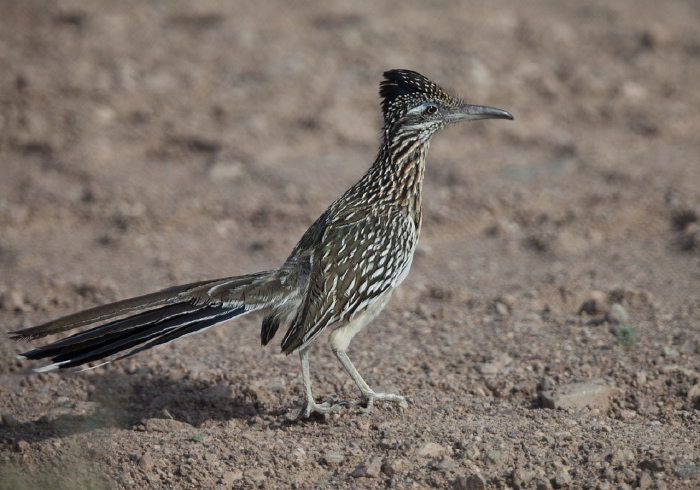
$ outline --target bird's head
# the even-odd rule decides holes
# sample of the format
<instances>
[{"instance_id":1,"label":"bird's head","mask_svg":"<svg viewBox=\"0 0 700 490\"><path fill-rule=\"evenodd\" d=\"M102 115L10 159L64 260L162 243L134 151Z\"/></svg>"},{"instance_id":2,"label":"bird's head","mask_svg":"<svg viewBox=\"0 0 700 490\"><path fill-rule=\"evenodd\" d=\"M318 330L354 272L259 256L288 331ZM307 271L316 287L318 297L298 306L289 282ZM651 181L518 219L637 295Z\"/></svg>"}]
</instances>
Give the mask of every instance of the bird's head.
<instances>
[{"instance_id":1,"label":"bird's head","mask_svg":"<svg viewBox=\"0 0 700 490\"><path fill-rule=\"evenodd\" d=\"M460 99L449 94L432 81L417 72L406 70L391 70L384 73L385 78L380 84L380 95L382 99L382 109L386 128L390 131L394 128L400 128L402 133L409 132L421 134L426 139L440 129L451 123L490 118L513 119L512 115L505 111L491 107L466 104Z\"/></svg>"}]
</instances>

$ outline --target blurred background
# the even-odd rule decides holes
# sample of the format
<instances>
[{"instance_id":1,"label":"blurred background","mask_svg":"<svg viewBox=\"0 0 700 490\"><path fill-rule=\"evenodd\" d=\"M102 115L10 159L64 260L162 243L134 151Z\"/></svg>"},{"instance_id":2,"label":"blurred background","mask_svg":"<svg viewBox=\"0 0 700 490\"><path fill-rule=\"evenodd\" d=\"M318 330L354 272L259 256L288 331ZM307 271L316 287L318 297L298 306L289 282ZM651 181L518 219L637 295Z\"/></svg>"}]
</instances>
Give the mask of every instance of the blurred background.
<instances>
[{"instance_id":1,"label":"blurred background","mask_svg":"<svg viewBox=\"0 0 700 490\"><path fill-rule=\"evenodd\" d=\"M186 282L277 267L314 219L365 171L375 157L382 125L377 88L385 69L404 68L418 71L469 102L509 110L516 121L487 121L451 128L435 137L428 157L423 233L411 273L383 315L354 341L351 355L371 383L382 378L426 402L454 392L428 380L430 373L476 401L493 396L514 404L529 404L544 372L555 385L565 379L603 377L623 391L612 410L616 417L625 410L664 421L650 437L674 439L682 411L698 406L689 390L697 384L698 328L700 317L700 4L696 0L540 1L208 1L3 0L0 4L0 335L82 308ZM153 351L99 372L141 374L146 378L122 380L125 393L146 382L151 392L185 392L183 403L195 403L202 386L229 383L241 399L255 398L275 414L299 396L297 359L279 358L275 344L261 363L255 319L246 319L233 346L228 327L202 334L199 340ZM90 400L99 375L60 379L76 406L58 405L44 378L19 386L30 365L13 359L26 346L4 340L0 344L1 409L26 423L17 437L48 445L33 422L52 410L75 412ZM206 405L185 410L167 399L150 406L134 394L125 418L132 421L163 408L194 424L259 412L259 406ZM324 347L314 352L320 393L353 391ZM506 389L485 383L474 364L507 352L512 384ZM640 340L634 352L622 349L607 329L620 323L633 325ZM551 461L530 454L521 457L544 469ZM624 315L611 320L610 304L622 305ZM271 391L264 380L284 379L294 375ZM679 441L678 460L693 449ZM666 362L686 371L661 372ZM183 388L178 379L200 380Z\"/></svg>"},{"instance_id":2,"label":"blurred background","mask_svg":"<svg viewBox=\"0 0 700 490\"><path fill-rule=\"evenodd\" d=\"M99 277L129 292L174 280L248 271L280 263L309 223L373 161L381 124L376 87L385 69L409 67L424 74L471 102L505 108L517 116L514 124L488 122L451 130L434 141L427 181L424 249L441 251L439 243L491 232L515 243L516 251L560 251L579 257L604 241L670 230L663 211L670 205L696 206L700 36L696 2L534 2L346 2L336 5L313 2L184 1L114 2L67 0L55 2L2 2L0 46L0 143L2 174L0 185L0 255L6 288L32 281L29 291L48 277ZM448 275L449 283L463 279Z\"/></svg>"}]
</instances>

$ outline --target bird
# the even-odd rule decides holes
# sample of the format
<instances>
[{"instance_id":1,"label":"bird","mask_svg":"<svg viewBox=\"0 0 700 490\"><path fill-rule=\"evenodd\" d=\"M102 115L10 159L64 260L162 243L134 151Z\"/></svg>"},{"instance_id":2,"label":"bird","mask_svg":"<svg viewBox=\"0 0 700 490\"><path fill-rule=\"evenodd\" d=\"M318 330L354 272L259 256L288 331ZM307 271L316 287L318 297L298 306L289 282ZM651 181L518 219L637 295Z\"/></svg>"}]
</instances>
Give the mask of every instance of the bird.
<instances>
[{"instance_id":1,"label":"bird","mask_svg":"<svg viewBox=\"0 0 700 490\"><path fill-rule=\"evenodd\" d=\"M396 69L384 72L379 91L383 125L378 154L370 168L307 229L282 266L251 274L196 282L167 288L153 293L87 309L32 327L9 333L13 339L28 341L94 324L91 328L23 353L18 357L32 360L49 359L51 364L35 367L37 373L103 361L84 369L92 369L209 328L250 313L262 315L260 340L263 346L271 341L280 327L287 328L280 349L286 355L298 353L301 363L303 401L296 415L297 419L334 412L347 405L357 406L364 413L371 412L376 401L396 402L411 401L408 397L390 393L375 392L362 377L348 356L347 351L352 338L377 316L409 272L422 226L422 190L429 142L436 132L451 124L482 119L515 119L509 112L492 107L469 104L445 91L428 78L412 70ZM357 386L361 396L357 402L338 402L335 396L317 402L313 395L309 362L309 346L324 330L329 330L328 345L342 366Z\"/></svg>"}]
</instances>

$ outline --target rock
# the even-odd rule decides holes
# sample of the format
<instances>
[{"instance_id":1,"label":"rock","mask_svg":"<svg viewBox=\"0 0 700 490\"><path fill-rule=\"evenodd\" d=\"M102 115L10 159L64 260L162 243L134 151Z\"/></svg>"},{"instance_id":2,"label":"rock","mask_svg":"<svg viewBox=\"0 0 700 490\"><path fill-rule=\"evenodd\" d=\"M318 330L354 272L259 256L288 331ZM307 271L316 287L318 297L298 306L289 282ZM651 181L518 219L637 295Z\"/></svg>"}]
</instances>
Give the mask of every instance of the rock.
<instances>
[{"instance_id":1,"label":"rock","mask_svg":"<svg viewBox=\"0 0 700 490\"><path fill-rule=\"evenodd\" d=\"M688 402L695 403L698 398L700 398L700 383L699 383L690 387L687 393L687 394L686 398Z\"/></svg>"},{"instance_id":2,"label":"rock","mask_svg":"<svg viewBox=\"0 0 700 490\"><path fill-rule=\"evenodd\" d=\"M549 391L555 389L557 385L557 383L552 377L548 376L544 376L540 381L538 385L538 389L541 391Z\"/></svg>"},{"instance_id":3,"label":"rock","mask_svg":"<svg viewBox=\"0 0 700 490\"><path fill-rule=\"evenodd\" d=\"M612 453L610 459L611 464L616 465L620 465L634 460L635 456L634 452L628 448L616 448Z\"/></svg>"},{"instance_id":4,"label":"rock","mask_svg":"<svg viewBox=\"0 0 700 490\"><path fill-rule=\"evenodd\" d=\"M292 460L298 463L302 463L305 462L307 456L306 452L303 448L299 447L296 447L292 452Z\"/></svg>"},{"instance_id":5,"label":"rock","mask_svg":"<svg viewBox=\"0 0 700 490\"><path fill-rule=\"evenodd\" d=\"M640 371L634 374L634 381L636 384L636 386L641 386L647 383L647 376L646 372L642 371Z\"/></svg>"},{"instance_id":6,"label":"rock","mask_svg":"<svg viewBox=\"0 0 700 490\"><path fill-rule=\"evenodd\" d=\"M263 469L257 468L253 468L245 471L245 479L252 483L256 486L263 485L267 477Z\"/></svg>"},{"instance_id":7,"label":"rock","mask_svg":"<svg viewBox=\"0 0 700 490\"><path fill-rule=\"evenodd\" d=\"M608 386L591 382L585 382L583 383L576 383L560 386L552 390L544 391L539 392L539 397L543 406L550 409L577 408L593 407L602 410L606 410L609 408L614 389Z\"/></svg>"},{"instance_id":8,"label":"rock","mask_svg":"<svg viewBox=\"0 0 700 490\"><path fill-rule=\"evenodd\" d=\"M482 490L486 489L486 481L482 475L478 474L472 474L468 476L458 476L453 482L453 488L456 490Z\"/></svg>"},{"instance_id":9,"label":"rock","mask_svg":"<svg viewBox=\"0 0 700 490\"><path fill-rule=\"evenodd\" d=\"M557 474L554 479L554 483L555 487L560 488L566 487L570 485L572 481L572 476L565 470Z\"/></svg>"},{"instance_id":10,"label":"rock","mask_svg":"<svg viewBox=\"0 0 700 490\"><path fill-rule=\"evenodd\" d=\"M617 303L613 303L610 308L606 313L606 319L610 324L615 325L626 325L628 321L628 315L625 309L621 304Z\"/></svg>"},{"instance_id":11,"label":"rock","mask_svg":"<svg viewBox=\"0 0 700 490\"><path fill-rule=\"evenodd\" d=\"M153 459L150 455L146 454L140 458L138 462L138 466L147 472L153 469L154 464L154 460Z\"/></svg>"},{"instance_id":12,"label":"rock","mask_svg":"<svg viewBox=\"0 0 700 490\"><path fill-rule=\"evenodd\" d=\"M693 464L683 464L681 465L674 466L672 470L675 476L679 478L685 478L683 479L694 477L700 475L700 466Z\"/></svg>"},{"instance_id":13,"label":"rock","mask_svg":"<svg viewBox=\"0 0 700 490\"><path fill-rule=\"evenodd\" d=\"M642 490L646 490L647 489L652 488L654 481L651 475L646 472L642 472L638 479L637 483L637 487Z\"/></svg>"},{"instance_id":14,"label":"rock","mask_svg":"<svg viewBox=\"0 0 700 490\"><path fill-rule=\"evenodd\" d=\"M442 455L446 452L444 447L438 444L430 442L431 443L427 443L418 449L417 455L423 457L437 457Z\"/></svg>"},{"instance_id":15,"label":"rock","mask_svg":"<svg viewBox=\"0 0 700 490\"><path fill-rule=\"evenodd\" d=\"M231 471L224 472L221 478L221 484L226 485L224 486L231 487L236 482L243 478L243 472L239 469L235 469Z\"/></svg>"},{"instance_id":16,"label":"rock","mask_svg":"<svg viewBox=\"0 0 700 490\"><path fill-rule=\"evenodd\" d=\"M28 309L24 299L22 295L19 291L12 290L0 293L0 310L10 311L17 312L25 311Z\"/></svg>"},{"instance_id":17,"label":"rock","mask_svg":"<svg viewBox=\"0 0 700 490\"><path fill-rule=\"evenodd\" d=\"M538 479L533 480L533 485L535 489L536 490L550 490L553 488L552 487L551 483L547 480L540 478L536 478Z\"/></svg>"},{"instance_id":18,"label":"rock","mask_svg":"<svg viewBox=\"0 0 700 490\"><path fill-rule=\"evenodd\" d=\"M3 425L10 428L16 428L20 426L20 423L14 415L10 413L3 413L1 418L2 424Z\"/></svg>"},{"instance_id":19,"label":"rock","mask_svg":"<svg viewBox=\"0 0 700 490\"><path fill-rule=\"evenodd\" d=\"M380 475L382 466L380 457L375 456L364 462L359 464L351 474L352 477L357 478L363 477L370 478L378 478Z\"/></svg>"},{"instance_id":20,"label":"rock","mask_svg":"<svg viewBox=\"0 0 700 490\"><path fill-rule=\"evenodd\" d=\"M147 432L160 432L167 433L188 430L194 430L193 426L186 423L171 419L158 419L155 418L151 419L147 419L143 422Z\"/></svg>"},{"instance_id":21,"label":"rock","mask_svg":"<svg viewBox=\"0 0 700 490\"><path fill-rule=\"evenodd\" d=\"M452 469L458 467L458 465L452 460L446 457L432 467L437 470L441 470Z\"/></svg>"},{"instance_id":22,"label":"rock","mask_svg":"<svg viewBox=\"0 0 700 490\"><path fill-rule=\"evenodd\" d=\"M503 451L492 450L485 453L484 459L487 463L492 464L497 464L502 462L507 459L507 454Z\"/></svg>"},{"instance_id":23,"label":"rock","mask_svg":"<svg viewBox=\"0 0 700 490\"><path fill-rule=\"evenodd\" d=\"M581 305L578 310L578 314L580 315L584 313L591 316L603 314L609 310L607 296L603 291L594 291L589 292L589 297Z\"/></svg>"},{"instance_id":24,"label":"rock","mask_svg":"<svg viewBox=\"0 0 700 490\"><path fill-rule=\"evenodd\" d=\"M666 358L675 358L679 356L679 351L670 347L664 347L663 351Z\"/></svg>"},{"instance_id":25,"label":"rock","mask_svg":"<svg viewBox=\"0 0 700 490\"><path fill-rule=\"evenodd\" d=\"M657 472L661 472L665 471L665 467L664 463L661 459L655 458L653 459L644 459L638 464L639 468L643 469L648 470L655 473Z\"/></svg>"},{"instance_id":26,"label":"rock","mask_svg":"<svg viewBox=\"0 0 700 490\"><path fill-rule=\"evenodd\" d=\"M399 474L403 472L407 469L409 465L407 461L403 459L398 459L394 460L388 460L382 465L381 472L390 477Z\"/></svg>"},{"instance_id":27,"label":"rock","mask_svg":"<svg viewBox=\"0 0 700 490\"><path fill-rule=\"evenodd\" d=\"M497 299L497 302L502 304L507 307L509 311L513 310L515 306L517 301L515 297L515 296L512 295L507 293Z\"/></svg>"},{"instance_id":28,"label":"rock","mask_svg":"<svg viewBox=\"0 0 700 490\"><path fill-rule=\"evenodd\" d=\"M471 461L477 460L480 456L480 451L475 444L466 444L463 448L463 454L465 458Z\"/></svg>"},{"instance_id":29,"label":"rock","mask_svg":"<svg viewBox=\"0 0 700 490\"><path fill-rule=\"evenodd\" d=\"M328 465L333 465L342 463L344 460L344 456L338 452L334 451L327 451L322 457L322 462Z\"/></svg>"},{"instance_id":30,"label":"rock","mask_svg":"<svg viewBox=\"0 0 700 490\"><path fill-rule=\"evenodd\" d=\"M511 313L509 309L505 304L500 302L501 301L496 301L494 305L496 312L501 316L507 316Z\"/></svg>"},{"instance_id":31,"label":"rock","mask_svg":"<svg viewBox=\"0 0 700 490\"><path fill-rule=\"evenodd\" d=\"M14 450L17 452L25 452L29 450L30 449L30 445L27 441L19 439L14 445Z\"/></svg>"},{"instance_id":32,"label":"rock","mask_svg":"<svg viewBox=\"0 0 700 490\"><path fill-rule=\"evenodd\" d=\"M630 420L636 417L638 413L632 410L621 410L619 415L622 420Z\"/></svg>"},{"instance_id":33,"label":"rock","mask_svg":"<svg viewBox=\"0 0 700 490\"><path fill-rule=\"evenodd\" d=\"M506 366L513 360L507 355L502 355L489 362L481 363L477 364L476 368L479 373L485 375L493 375L497 374Z\"/></svg>"},{"instance_id":34,"label":"rock","mask_svg":"<svg viewBox=\"0 0 700 490\"><path fill-rule=\"evenodd\" d=\"M235 388L226 383L220 383L209 388L206 392L206 396L212 398L230 399L234 399L237 394Z\"/></svg>"},{"instance_id":35,"label":"rock","mask_svg":"<svg viewBox=\"0 0 700 490\"><path fill-rule=\"evenodd\" d=\"M514 488L519 489L523 489L528 487L528 483L532 480L534 476L534 472L528 471L520 467L515 469L512 473L511 478Z\"/></svg>"}]
</instances>

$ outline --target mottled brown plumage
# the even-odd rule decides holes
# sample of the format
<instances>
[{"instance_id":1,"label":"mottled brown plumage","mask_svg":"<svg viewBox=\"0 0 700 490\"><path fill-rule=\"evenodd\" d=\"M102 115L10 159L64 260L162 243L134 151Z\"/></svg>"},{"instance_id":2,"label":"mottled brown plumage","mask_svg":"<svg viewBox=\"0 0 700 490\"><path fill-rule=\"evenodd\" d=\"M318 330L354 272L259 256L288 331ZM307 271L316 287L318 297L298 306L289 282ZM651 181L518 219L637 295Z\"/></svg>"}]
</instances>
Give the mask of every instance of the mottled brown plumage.
<instances>
[{"instance_id":1,"label":"mottled brown plumage","mask_svg":"<svg viewBox=\"0 0 700 490\"><path fill-rule=\"evenodd\" d=\"M340 407L331 401L319 404L314 401L311 389L307 349L310 343L327 328L333 329L329 339L330 347L362 392L362 407L369 412L375 400L399 401L407 399L399 395L376 393L367 385L348 358L346 351L352 337L379 313L409 271L421 227L421 204L426 155L431 135L452 122L489 118L513 119L507 112L494 108L464 104L418 73L407 70L390 70L380 85L384 122L382 143L376 160L363 177L330 206L305 233L281 267L255 274L195 283L171 288L152 294L90 309L31 328L12 333L15 339L33 339L102 321L112 321L23 354L30 359L50 358L53 363L37 370L71 367L102 359L129 349L120 359L157 345L197 332L241 315L256 311L263 314L261 341L267 345L281 325L288 328L282 342L283 353L300 352L305 400L299 415L308 417L312 412L326 413ZM146 311L121 319L111 320L140 310Z\"/></svg>"}]
</instances>

